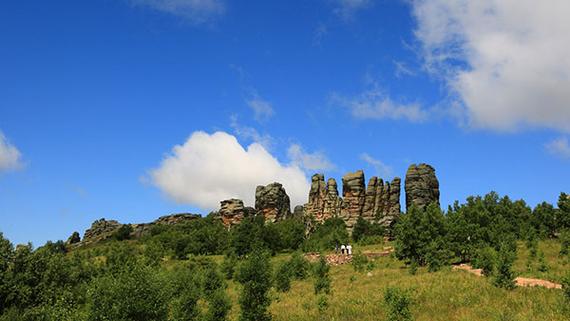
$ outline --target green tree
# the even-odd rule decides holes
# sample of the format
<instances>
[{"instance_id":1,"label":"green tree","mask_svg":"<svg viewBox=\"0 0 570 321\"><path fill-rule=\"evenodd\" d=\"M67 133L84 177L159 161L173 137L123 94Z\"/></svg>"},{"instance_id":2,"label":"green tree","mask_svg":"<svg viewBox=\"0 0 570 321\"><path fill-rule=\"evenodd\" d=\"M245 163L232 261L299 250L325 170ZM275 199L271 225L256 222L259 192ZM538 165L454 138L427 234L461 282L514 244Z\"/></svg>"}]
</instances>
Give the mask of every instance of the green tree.
<instances>
[{"instance_id":1,"label":"green tree","mask_svg":"<svg viewBox=\"0 0 570 321\"><path fill-rule=\"evenodd\" d=\"M227 316L231 308L231 303L229 298L226 293L223 289L219 289L213 293L210 297L208 303L208 311L205 317L205 321L223 321L227 320Z\"/></svg>"},{"instance_id":2,"label":"green tree","mask_svg":"<svg viewBox=\"0 0 570 321\"><path fill-rule=\"evenodd\" d=\"M539 204L534 208L533 213L533 219L532 217L533 224L538 230L542 237L554 237L557 228L556 217L556 212L553 206L546 202L544 202Z\"/></svg>"},{"instance_id":3,"label":"green tree","mask_svg":"<svg viewBox=\"0 0 570 321\"><path fill-rule=\"evenodd\" d=\"M330 293L331 284L331 280L329 274L330 268L326 261L325 256L321 254L320 258L315 267L314 271L315 275L314 288L315 294L323 293L328 294Z\"/></svg>"},{"instance_id":4,"label":"green tree","mask_svg":"<svg viewBox=\"0 0 570 321\"><path fill-rule=\"evenodd\" d=\"M558 204L558 210L556 213L556 217L555 219L557 232L561 231L565 229L570 229L570 195L565 193L561 193L559 197Z\"/></svg>"},{"instance_id":5,"label":"green tree","mask_svg":"<svg viewBox=\"0 0 570 321\"><path fill-rule=\"evenodd\" d=\"M304 280L308 275L310 267L310 263L305 259L300 251L297 251L292 254L288 264L292 275L295 279L300 280Z\"/></svg>"},{"instance_id":6,"label":"green tree","mask_svg":"<svg viewBox=\"0 0 570 321\"><path fill-rule=\"evenodd\" d=\"M512 265L516 258L516 254L508 247L510 246L502 246L498 254L497 263L497 268L494 283L495 286L509 290L514 289L515 285L515 276L512 270Z\"/></svg>"},{"instance_id":7,"label":"green tree","mask_svg":"<svg viewBox=\"0 0 570 321\"><path fill-rule=\"evenodd\" d=\"M237 256L232 251L224 256L224 259L221 265L221 269L222 273L225 277L225 278L229 280L233 278L238 262Z\"/></svg>"},{"instance_id":8,"label":"green tree","mask_svg":"<svg viewBox=\"0 0 570 321\"><path fill-rule=\"evenodd\" d=\"M239 300L241 306L240 321L266 321L271 320L271 316L267 310L271 302L268 294L272 284L271 271L268 254L259 249L257 249L251 253L246 261L241 265L237 275L237 281L242 284L242 288Z\"/></svg>"},{"instance_id":9,"label":"green tree","mask_svg":"<svg viewBox=\"0 0 570 321\"><path fill-rule=\"evenodd\" d=\"M473 260L473 265L477 268L481 268L484 276L490 276L494 273L497 262L497 254L494 248L488 246L478 250L477 254L474 261Z\"/></svg>"},{"instance_id":10,"label":"green tree","mask_svg":"<svg viewBox=\"0 0 570 321\"><path fill-rule=\"evenodd\" d=\"M410 295L406 292L398 288L390 287L385 290L384 296L384 300L388 307L388 321L412 321L413 319L410 309L411 301Z\"/></svg>"},{"instance_id":11,"label":"green tree","mask_svg":"<svg viewBox=\"0 0 570 321\"><path fill-rule=\"evenodd\" d=\"M129 224L123 224L118 230L114 232L113 236L116 240L121 241L125 240L130 239L130 235L133 231L133 229L131 225Z\"/></svg>"},{"instance_id":12,"label":"green tree","mask_svg":"<svg viewBox=\"0 0 570 321\"><path fill-rule=\"evenodd\" d=\"M290 290L291 286L292 272L288 261L284 261L279 264L276 270L274 278L275 284L276 289L281 292L287 292Z\"/></svg>"}]
</instances>

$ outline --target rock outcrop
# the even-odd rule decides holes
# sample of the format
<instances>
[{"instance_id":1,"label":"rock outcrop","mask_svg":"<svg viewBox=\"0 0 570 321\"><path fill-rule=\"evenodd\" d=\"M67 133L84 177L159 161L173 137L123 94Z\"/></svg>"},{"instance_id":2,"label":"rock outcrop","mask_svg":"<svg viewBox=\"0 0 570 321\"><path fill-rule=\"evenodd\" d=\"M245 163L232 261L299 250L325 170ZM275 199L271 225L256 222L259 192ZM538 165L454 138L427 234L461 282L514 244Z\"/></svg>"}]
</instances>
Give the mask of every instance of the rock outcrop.
<instances>
[{"instance_id":1,"label":"rock outcrop","mask_svg":"<svg viewBox=\"0 0 570 321\"><path fill-rule=\"evenodd\" d=\"M239 199L230 199L221 201L221 207L218 214L223 224L227 229L231 229L234 225L240 224L243 219L248 216L255 215L255 210L250 207L245 207L243 201Z\"/></svg>"},{"instance_id":2,"label":"rock outcrop","mask_svg":"<svg viewBox=\"0 0 570 321\"><path fill-rule=\"evenodd\" d=\"M257 186L255 196L255 209L258 215L263 215L265 222L276 222L291 216L290 199L282 185L282 184L274 182L266 186Z\"/></svg>"},{"instance_id":3,"label":"rock outcrop","mask_svg":"<svg viewBox=\"0 0 570 321\"><path fill-rule=\"evenodd\" d=\"M344 220L347 228L351 231L357 220L363 213L366 195L364 176L363 170L360 170L353 173L349 173L342 177L343 187L343 205L341 211L341 216Z\"/></svg>"},{"instance_id":4,"label":"rock outcrop","mask_svg":"<svg viewBox=\"0 0 570 321\"><path fill-rule=\"evenodd\" d=\"M420 165L412 164L407 170L405 183L406 205L407 210L414 206L422 208L431 203L435 203L439 205L440 192L439 189L439 183L435 173L435 169L430 165L421 163Z\"/></svg>"},{"instance_id":5,"label":"rock outcrop","mask_svg":"<svg viewBox=\"0 0 570 321\"><path fill-rule=\"evenodd\" d=\"M311 188L309 194L308 203L304 205L305 215L311 217L315 223L321 223L333 217L339 217L344 220L348 230L351 231L358 218L362 217L370 222L379 223L389 228L400 213L400 194L401 182L400 178L395 178L390 182L384 182L381 178L371 177L366 187L363 170L346 174L343 178L343 193L341 198L339 195L336 182L332 177L326 182L323 174L313 174Z\"/></svg>"},{"instance_id":6,"label":"rock outcrop","mask_svg":"<svg viewBox=\"0 0 570 321\"><path fill-rule=\"evenodd\" d=\"M366 191L365 200L362 216L365 219L370 222L377 222L387 227L391 226L401 212L400 202L400 197L401 179L397 177L392 180L392 182L385 182L381 179L374 176L370 178Z\"/></svg>"},{"instance_id":7,"label":"rock outcrop","mask_svg":"<svg viewBox=\"0 0 570 321\"><path fill-rule=\"evenodd\" d=\"M93 222L90 228L85 231L82 244L88 244L101 241L112 237L113 233L120 228L122 224L115 220L106 220L102 218Z\"/></svg>"},{"instance_id":8,"label":"rock outcrop","mask_svg":"<svg viewBox=\"0 0 570 321\"><path fill-rule=\"evenodd\" d=\"M66 243L70 245L72 245L80 242L81 241L80 236L80 234L76 231L74 231L70 237L68 239Z\"/></svg>"},{"instance_id":9,"label":"rock outcrop","mask_svg":"<svg viewBox=\"0 0 570 321\"><path fill-rule=\"evenodd\" d=\"M199 214L185 213L181 213L177 214L174 214L162 216L156 220L151 224L162 225L174 225L183 223L195 220L201 217Z\"/></svg>"}]
</instances>

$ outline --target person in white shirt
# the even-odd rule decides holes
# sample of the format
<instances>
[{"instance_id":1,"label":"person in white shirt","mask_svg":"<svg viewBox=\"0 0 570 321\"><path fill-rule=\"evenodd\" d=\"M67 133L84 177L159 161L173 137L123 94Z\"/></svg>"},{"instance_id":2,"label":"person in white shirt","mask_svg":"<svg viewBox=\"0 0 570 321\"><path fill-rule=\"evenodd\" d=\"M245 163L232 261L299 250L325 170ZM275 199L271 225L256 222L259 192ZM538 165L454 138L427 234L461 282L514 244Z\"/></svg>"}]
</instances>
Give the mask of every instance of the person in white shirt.
<instances>
[{"instance_id":1,"label":"person in white shirt","mask_svg":"<svg viewBox=\"0 0 570 321\"><path fill-rule=\"evenodd\" d=\"M345 253L346 248L344 244L342 245L341 246L341 254L344 255Z\"/></svg>"},{"instance_id":2,"label":"person in white shirt","mask_svg":"<svg viewBox=\"0 0 570 321\"><path fill-rule=\"evenodd\" d=\"M352 255L352 247L349 243L346 247L347 253L349 256Z\"/></svg>"}]
</instances>

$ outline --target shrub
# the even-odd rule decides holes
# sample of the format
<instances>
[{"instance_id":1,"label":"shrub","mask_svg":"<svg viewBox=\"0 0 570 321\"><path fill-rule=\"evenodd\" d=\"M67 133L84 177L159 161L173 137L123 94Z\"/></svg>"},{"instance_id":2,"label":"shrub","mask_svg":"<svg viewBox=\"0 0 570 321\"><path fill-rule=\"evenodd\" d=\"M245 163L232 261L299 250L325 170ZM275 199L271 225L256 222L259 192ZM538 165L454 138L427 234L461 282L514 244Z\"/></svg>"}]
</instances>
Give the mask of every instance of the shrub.
<instances>
[{"instance_id":1,"label":"shrub","mask_svg":"<svg viewBox=\"0 0 570 321\"><path fill-rule=\"evenodd\" d=\"M408 271L410 275L416 275L418 267L418 263L414 260L409 264L409 269Z\"/></svg>"},{"instance_id":2,"label":"shrub","mask_svg":"<svg viewBox=\"0 0 570 321\"><path fill-rule=\"evenodd\" d=\"M293 277L298 280L302 280L306 278L308 274L310 267L310 263L304 258L302 253L297 251L293 253L289 261L289 268Z\"/></svg>"},{"instance_id":3,"label":"shrub","mask_svg":"<svg viewBox=\"0 0 570 321\"><path fill-rule=\"evenodd\" d=\"M226 255L221 265L221 271L225 278L229 280L233 278L236 268L236 267L238 263L237 257L233 252Z\"/></svg>"},{"instance_id":4,"label":"shrub","mask_svg":"<svg viewBox=\"0 0 570 321\"><path fill-rule=\"evenodd\" d=\"M562 282L563 294L568 303L570 303L570 271L568 272L567 272L565 277L563 278Z\"/></svg>"},{"instance_id":5,"label":"shrub","mask_svg":"<svg viewBox=\"0 0 570 321\"><path fill-rule=\"evenodd\" d=\"M320 295L317 300L317 306L320 313L321 313L325 312L328 308L329 306L328 299L326 295Z\"/></svg>"},{"instance_id":6,"label":"shrub","mask_svg":"<svg viewBox=\"0 0 570 321\"><path fill-rule=\"evenodd\" d=\"M227 316L231 308L231 303L229 298L226 293L223 289L219 289L210 295L208 306L208 311L205 317L205 321L223 321L227 320Z\"/></svg>"},{"instance_id":7,"label":"shrub","mask_svg":"<svg viewBox=\"0 0 570 321\"><path fill-rule=\"evenodd\" d=\"M226 288L226 284L223 277L218 271L217 265L215 263L208 267L203 275L203 290L206 297L209 298L215 293L219 290L222 290Z\"/></svg>"},{"instance_id":8,"label":"shrub","mask_svg":"<svg viewBox=\"0 0 570 321\"><path fill-rule=\"evenodd\" d=\"M241 265L237 275L237 279L243 286L239 301L241 308L240 321L266 321L271 320L271 316L267 310L271 302L268 293L271 287L271 269L268 254L258 249L253 251L247 260Z\"/></svg>"},{"instance_id":9,"label":"shrub","mask_svg":"<svg viewBox=\"0 0 570 321\"><path fill-rule=\"evenodd\" d=\"M388 321L409 321L413 320L410 310L411 299L408 293L397 288L390 287L386 289L384 296L385 302L388 307Z\"/></svg>"},{"instance_id":10,"label":"shrub","mask_svg":"<svg viewBox=\"0 0 570 321\"><path fill-rule=\"evenodd\" d=\"M512 270L512 265L516 257L516 254L507 248L503 246L498 254L497 263L497 268L496 275L494 281L494 285L498 287L510 290L515 288L515 276Z\"/></svg>"},{"instance_id":11,"label":"shrub","mask_svg":"<svg viewBox=\"0 0 570 321\"><path fill-rule=\"evenodd\" d=\"M326 294L330 294L331 280L329 274L330 268L327 263L324 255L320 255L320 258L316 265L314 271L315 275L314 290L316 295L322 292Z\"/></svg>"},{"instance_id":12,"label":"shrub","mask_svg":"<svg viewBox=\"0 0 570 321\"><path fill-rule=\"evenodd\" d=\"M291 286L292 273L289 264L289 262L282 262L277 269L274 277L275 285L276 289L281 292L286 292L290 290Z\"/></svg>"},{"instance_id":13,"label":"shrub","mask_svg":"<svg viewBox=\"0 0 570 321\"><path fill-rule=\"evenodd\" d=\"M356 251L358 252L352 257L352 262L351 262L353 267L356 272L363 272L368 262L368 258L360 251Z\"/></svg>"},{"instance_id":14,"label":"shrub","mask_svg":"<svg viewBox=\"0 0 570 321\"><path fill-rule=\"evenodd\" d=\"M133 231L133 229L131 225L129 224L123 224L118 230L114 232L113 236L116 240L121 241L126 240L130 238L130 235Z\"/></svg>"},{"instance_id":15,"label":"shrub","mask_svg":"<svg viewBox=\"0 0 570 321\"><path fill-rule=\"evenodd\" d=\"M565 229L565 230L561 232L560 237L561 247L560 251L560 255L563 256L568 255L570 252L570 229Z\"/></svg>"},{"instance_id":16,"label":"shrub","mask_svg":"<svg viewBox=\"0 0 570 321\"><path fill-rule=\"evenodd\" d=\"M167 316L167 310L166 297L163 290L163 285L155 272L149 268L137 265L123 270L114 277L110 275L104 276L94 280L91 284L88 291L89 304L88 309L89 316L88 320L92 321L107 320L128 321L126 320L149 321L155 321L166 320Z\"/></svg>"},{"instance_id":17,"label":"shrub","mask_svg":"<svg viewBox=\"0 0 570 321\"><path fill-rule=\"evenodd\" d=\"M541 272L547 272L549 269L549 267L545 259L545 257L544 252L540 251L538 255L538 265L539 263L538 270Z\"/></svg>"},{"instance_id":18,"label":"shrub","mask_svg":"<svg viewBox=\"0 0 570 321\"><path fill-rule=\"evenodd\" d=\"M475 259L473 263L474 267L482 269L482 271L485 276L489 276L494 273L497 259L497 254L495 250L491 247L486 247L479 250L476 255Z\"/></svg>"}]
</instances>

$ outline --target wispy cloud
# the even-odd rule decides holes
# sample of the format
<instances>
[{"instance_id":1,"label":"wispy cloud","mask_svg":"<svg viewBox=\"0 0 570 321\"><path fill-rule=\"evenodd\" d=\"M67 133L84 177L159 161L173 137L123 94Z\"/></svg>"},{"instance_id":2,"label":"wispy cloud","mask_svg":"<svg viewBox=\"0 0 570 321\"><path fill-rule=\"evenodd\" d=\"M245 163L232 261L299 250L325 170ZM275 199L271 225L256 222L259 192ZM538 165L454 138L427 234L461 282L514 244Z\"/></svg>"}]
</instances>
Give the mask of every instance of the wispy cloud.
<instances>
[{"instance_id":1,"label":"wispy cloud","mask_svg":"<svg viewBox=\"0 0 570 321\"><path fill-rule=\"evenodd\" d=\"M409 67L405 62L401 61L394 60L393 63L395 67L395 74L397 78L400 78L404 76L413 76L417 73Z\"/></svg>"},{"instance_id":2,"label":"wispy cloud","mask_svg":"<svg viewBox=\"0 0 570 321\"><path fill-rule=\"evenodd\" d=\"M24 166L22 162L22 157L20 152L17 147L10 143L1 131L0 134L0 172L5 171L17 170L22 168Z\"/></svg>"},{"instance_id":3,"label":"wispy cloud","mask_svg":"<svg viewBox=\"0 0 570 321\"><path fill-rule=\"evenodd\" d=\"M272 104L255 93L250 99L246 100L247 105L251 108L254 113L254 119L259 122L264 122L271 118L275 114Z\"/></svg>"},{"instance_id":4,"label":"wispy cloud","mask_svg":"<svg viewBox=\"0 0 570 321\"><path fill-rule=\"evenodd\" d=\"M267 134L260 134L258 130L252 127L241 125L238 120L238 116L233 114L230 118L230 126L238 137L249 141L257 143L263 146L266 150L271 150L273 145L273 141L274 141L272 136Z\"/></svg>"},{"instance_id":5,"label":"wispy cloud","mask_svg":"<svg viewBox=\"0 0 570 321\"><path fill-rule=\"evenodd\" d=\"M291 144L288 150L288 156L292 163L304 169L309 170L317 171L321 170L330 170L335 168L335 166L327 157L323 152L315 152L311 153L304 151L301 145L297 144Z\"/></svg>"},{"instance_id":6,"label":"wispy cloud","mask_svg":"<svg viewBox=\"0 0 570 321\"><path fill-rule=\"evenodd\" d=\"M385 178L392 176L393 172L392 168L381 161L377 159L373 158L373 157L366 153L362 153L359 158L375 169L377 175L381 176L382 177L387 177Z\"/></svg>"},{"instance_id":7,"label":"wispy cloud","mask_svg":"<svg viewBox=\"0 0 570 321\"><path fill-rule=\"evenodd\" d=\"M221 0L130 0L131 3L138 6L145 6L166 13L182 17L194 24L201 24L209 22L221 16L225 13L226 9L225 3Z\"/></svg>"},{"instance_id":8,"label":"wispy cloud","mask_svg":"<svg viewBox=\"0 0 570 321\"><path fill-rule=\"evenodd\" d=\"M569 141L567 137L561 137L559 138L554 140L550 142L545 145L547 151L554 155L567 159L570 159L570 146Z\"/></svg>"},{"instance_id":9,"label":"wispy cloud","mask_svg":"<svg viewBox=\"0 0 570 321\"><path fill-rule=\"evenodd\" d=\"M386 119L399 120L404 119L414 123L426 121L428 117L427 111L423 110L421 105L417 103L408 103L410 104L396 102L387 95L378 87L374 86L373 88L353 97L346 97L334 92L331 96L332 103L348 109L353 117L359 119L377 119L375 120Z\"/></svg>"},{"instance_id":10,"label":"wispy cloud","mask_svg":"<svg viewBox=\"0 0 570 321\"><path fill-rule=\"evenodd\" d=\"M335 0L336 7L334 11L340 18L346 21L352 20L355 14L359 11L372 6L373 2L372 0Z\"/></svg>"},{"instance_id":11,"label":"wispy cloud","mask_svg":"<svg viewBox=\"0 0 570 321\"><path fill-rule=\"evenodd\" d=\"M323 23L319 23L319 24L316 28L313 33L313 40L312 42L313 46L319 46L321 45L324 38L328 33L328 29L327 25Z\"/></svg>"}]
</instances>

